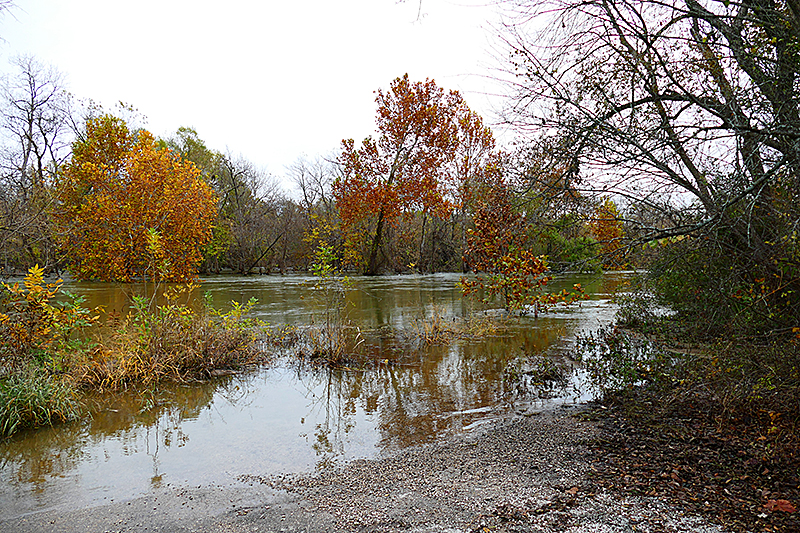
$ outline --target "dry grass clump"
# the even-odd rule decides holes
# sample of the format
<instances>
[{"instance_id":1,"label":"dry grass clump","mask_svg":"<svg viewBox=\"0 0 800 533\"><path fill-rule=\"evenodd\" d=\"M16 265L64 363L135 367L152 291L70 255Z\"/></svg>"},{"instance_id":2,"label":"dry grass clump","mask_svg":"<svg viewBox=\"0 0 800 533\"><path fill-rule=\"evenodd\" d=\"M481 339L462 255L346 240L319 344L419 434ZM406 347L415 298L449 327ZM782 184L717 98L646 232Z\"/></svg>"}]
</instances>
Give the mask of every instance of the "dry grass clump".
<instances>
[{"instance_id":1,"label":"dry grass clump","mask_svg":"<svg viewBox=\"0 0 800 533\"><path fill-rule=\"evenodd\" d=\"M233 370L263 362L266 357L249 332L219 328L209 321L202 320L184 324L159 324L149 336L141 337L136 332L122 331L115 335L108 344L96 347L74 370L75 380L83 386L116 389L130 385L145 386L164 380L181 382L208 378L217 370Z\"/></svg>"},{"instance_id":2,"label":"dry grass clump","mask_svg":"<svg viewBox=\"0 0 800 533\"><path fill-rule=\"evenodd\" d=\"M496 335L503 331L504 325L495 318L482 314L474 314L464 318L453 317L446 319L439 310L435 310L431 316L415 321L412 336L422 343L428 345L436 345L447 344L458 338L481 338Z\"/></svg>"},{"instance_id":3,"label":"dry grass clump","mask_svg":"<svg viewBox=\"0 0 800 533\"><path fill-rule=\"evenodd\" d=\"M362 366L365 362L361 347L365 343L365 339L360 329L347 323L332 325L310 326L298 331L295 344L295 352L298 357L316 365L322 365L332 367L343 367L355 365Z\"/></svg>"},{"instance_id":4,"label":"dry grass clump","mask_svg":"<svg viewBox=\"0 0 800 533\"><path fill-rule=\"evenodd\" d=\"M447 344L459 335L459 329L455 317L447 320L437 308L431 316L421 319L415 320L413 329L415 337L424 344L433 345Z\"/></svg>"},{"instance_id":5,"label":"dry grass clump","mask_svg":"<svg viewBox=\"0 0 800 533\"><path fill-rule=\"evenodd\" d=\"M84 360L74 366L73 374L80 385L108 389L116 389L130 385L147 386L162 380L183 381L206 379L219 371L239 369L246 366L262 363L267 359L260 339L267 325L244 317L255 304L255 299L243 305L234 302L231 311L222 313L207 306L202 312L196 312L186 305L172 303L157 307L151 311L146 301L134 299L133 311L105 341L86 354Z\"/></svg>"}]
</instances>

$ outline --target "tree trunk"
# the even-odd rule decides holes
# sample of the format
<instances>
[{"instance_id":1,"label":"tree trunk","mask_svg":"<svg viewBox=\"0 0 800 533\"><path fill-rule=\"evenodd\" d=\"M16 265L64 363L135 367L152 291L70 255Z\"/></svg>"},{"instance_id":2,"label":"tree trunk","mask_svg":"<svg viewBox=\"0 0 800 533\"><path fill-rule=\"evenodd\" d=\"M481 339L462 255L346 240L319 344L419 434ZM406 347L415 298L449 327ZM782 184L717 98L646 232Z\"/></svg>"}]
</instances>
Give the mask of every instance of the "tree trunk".
<instances>
[{"instance_id":1,"label":"tree trunk","mask_svg":"<svg viewBox=\"0 0 800 533\"><path fill-rule=\"evenodd\" d=\"M426 269L424 265L424 254L426 229L427 215L424 211L421 217L423 217L422 221L421 236L419 250L419 255L417 264L417 268L420 273L425 273Z\"/></svg>"},{"instance_id":2,"label":"tree trunk","mask_svg":"<svg viewBox=\"0 0 800 533\"><path fill-rule=\"evenodd\" d=\"M380 266L378 260L378 254L381 244L384 221L384 208L379 213L377 226L375 235L373 239L367 270L363 273L368 276L374 276L380 274Z\"/></svg>"}]
</instances>

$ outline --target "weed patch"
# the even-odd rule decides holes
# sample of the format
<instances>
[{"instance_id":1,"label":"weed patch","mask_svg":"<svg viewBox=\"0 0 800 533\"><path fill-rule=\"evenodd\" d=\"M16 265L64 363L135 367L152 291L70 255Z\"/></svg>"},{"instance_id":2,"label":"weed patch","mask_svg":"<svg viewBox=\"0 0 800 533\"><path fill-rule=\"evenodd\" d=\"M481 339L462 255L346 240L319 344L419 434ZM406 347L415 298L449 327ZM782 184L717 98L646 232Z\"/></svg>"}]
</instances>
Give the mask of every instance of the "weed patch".
<instances>
[{"instance_id":1,"label":"weed patch","mask_svg":"<svg viewBox=\"0 0 800 533\"><path fill-rule=\"evenodd\" d=\"M35 363L30 363L18 369L13 373L0 379L0 437L6 437L20 430L73 420L80 416L81 408L72 384L64 375L54 375Z\"/></svg>"},{"instance_id":2,"label":"weed patch","mask_svg":"<svg viewBox=\"0 0 800 533\"><path fill-rule=\"evenodd\" d=\"M146 300L136 298L130 315L105 342L87 354L84 360L74 366L77 382L83 385L103 389L117 389L131 385L149 386L162 380L179 381L206 379L215 371L236 369L265 362L266 356L259 341L267 325L245 317L257 301L251 300L244 305L233 301L230 311L224 313L206 305L203 312L195 312L189 306L176 303L177 295L187 292L192 288L176 288L174 295L167 295L169 303L150 310Z\"/></svg>"}]
</instances>

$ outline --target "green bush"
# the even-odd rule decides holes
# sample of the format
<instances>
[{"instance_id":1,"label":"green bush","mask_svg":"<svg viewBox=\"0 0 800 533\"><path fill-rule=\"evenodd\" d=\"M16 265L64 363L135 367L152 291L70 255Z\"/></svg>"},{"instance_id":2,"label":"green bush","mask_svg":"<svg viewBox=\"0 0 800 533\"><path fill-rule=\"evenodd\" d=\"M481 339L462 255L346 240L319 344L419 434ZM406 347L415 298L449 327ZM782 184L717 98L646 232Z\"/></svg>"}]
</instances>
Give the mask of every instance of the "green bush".
<instances>
[{"instance_id":1,"label":"green bush","mask_svg":"<svg viewBox=\"0 0 800 533\"><path fill-rule=\"evenodd\" d=\"M660 243L649 266L648 284L659 303L672 309L684 328L698 338L714 339L729 336L768 336L781 332L787 332L800 323L800 270L796 252L777 245L769 249L773 256L756 260L755 255L737 249L734 237L720 231L713 237L689 237ZM782 256L783 250L791 255Z\"/></svg>"},{"instance_id":2,"label":"green bush","mask_svg":"<svg viewBox=\"0 0 800 533\"><path fill-rule=\"evenodd\" d=\"M800 354L800 339L781 338L759 343L727 340L720 340L705 350L694 371L727 412L755 415L760 412L780 413L785 418L800 422Z\"/></svg>"},{"instance_id":3,"label":"green bush","mask_svg":"<svg viewBox=\"0 0 800 533\"><path fill-rule=\"evenodd\" d=\"M578 339L578 350L592 383L604 394L629 391L636 387L645 386L670 398L701 395L726 416L762 418L766 412L772 417L779 417L788 424L800 423L800 331L775 332L770 335L722 335L708 338L706 324L687 324L687 310L675 315L656 312L658 299L644 292L617 298L620 305L615 324ZM693 303L697 310L704 308L707 302ZM723 309L720 313L725 314L731 311Z\"/></svg>"}]
</instances>

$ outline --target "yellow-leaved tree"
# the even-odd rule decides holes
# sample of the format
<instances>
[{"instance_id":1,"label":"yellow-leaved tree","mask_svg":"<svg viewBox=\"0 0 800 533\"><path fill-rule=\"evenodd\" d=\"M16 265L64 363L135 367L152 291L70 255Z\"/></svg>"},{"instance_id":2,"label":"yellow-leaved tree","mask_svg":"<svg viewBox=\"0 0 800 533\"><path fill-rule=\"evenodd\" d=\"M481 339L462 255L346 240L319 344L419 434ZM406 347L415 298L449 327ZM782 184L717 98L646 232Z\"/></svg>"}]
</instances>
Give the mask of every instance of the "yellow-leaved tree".
<instances>
[{"instance_id":1,"label":"yellow-leaved tree","mask_svg":"<svg viewBox=\"0 0 800 533\"><path fill-rule=\"evenodd\" d=\"M611 270L621 269L626 265L624 254L624 230L623 219L615 202L609 198L603 198L601 203L597 206L594 212L594 217L590 222L590 227L600 246L599 254L603 262L603 268Z\"/></svg>"},{"instance_id":2,"label":"yellow-leaved tree","mask_svg":"<svg viewBox=\"0 0 800 533\"><path fill-rule=\"evenodd\" d=\"M210 241L217 208L217 200L210 186L201 179L200 172L193 163L183 160L171 150L159 146L151 134L144 130L130 131L123 119L108 115L86 120L86 134L72 145L72 158L59 175L57 186L57 204L54 209L54 218L59 229L59 243L74 276L83 280L126 281L145 279L172 281L187 281L196 277L197 266L202 259L201 248ZM159 244L157 252L150 244L155 237Z\"/></svg>"}]
</instances>

